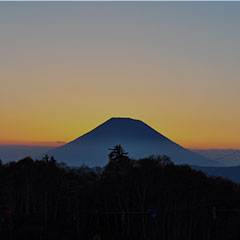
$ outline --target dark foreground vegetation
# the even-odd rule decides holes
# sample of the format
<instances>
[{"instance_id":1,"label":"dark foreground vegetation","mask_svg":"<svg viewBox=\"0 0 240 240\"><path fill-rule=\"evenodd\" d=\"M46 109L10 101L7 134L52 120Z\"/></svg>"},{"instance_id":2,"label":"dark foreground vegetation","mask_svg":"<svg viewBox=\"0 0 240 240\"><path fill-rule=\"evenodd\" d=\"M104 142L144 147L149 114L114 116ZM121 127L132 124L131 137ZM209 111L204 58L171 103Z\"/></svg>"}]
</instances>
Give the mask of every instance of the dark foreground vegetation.
<instances>
[{"instance_id":1,"label":"dark foreground vegetation","mask_svg":"<svg viewBox=\"0 0 240 240\"><path fill-rule=\"evenodd\" d=\"M239 226L240 214L240 189L238 185L228 180L207 177L203 172L194 170L187 166L175 166L168 157L164 156L151 157L139 160L129 159L120 146L116 146L109 155L109 162L104 169L97 168L93 169L83 166L78 169L70 169L66 165L57 163L53 157L34 161L30 158L26 158L17 162L13 162L0 166L0 239L51 240L100 239L153 240L157 239L166 240L205 240L226 239L231 240L240 239L240 230Z\"/></svg>"}]
</instances>

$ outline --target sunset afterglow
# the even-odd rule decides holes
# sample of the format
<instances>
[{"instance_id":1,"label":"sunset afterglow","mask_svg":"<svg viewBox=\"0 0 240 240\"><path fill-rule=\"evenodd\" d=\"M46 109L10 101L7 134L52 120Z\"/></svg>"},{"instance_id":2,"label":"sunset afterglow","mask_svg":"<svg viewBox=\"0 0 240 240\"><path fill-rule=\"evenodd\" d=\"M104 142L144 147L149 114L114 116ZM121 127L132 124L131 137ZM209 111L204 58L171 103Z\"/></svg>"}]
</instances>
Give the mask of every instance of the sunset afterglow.
<instances>
[{"instance_id":1,"label":"sunset afterglow","mask_svg":"<svg viewBox=\"0 0 240 240\"><path fill-rule=\"evenodd\" d=\"M82 2L40 2L11 3L3 2L0 5L0 108L1 112L0 123L0 145L42 145L57 146L70 141L91 130L111 117L129 117L142 120L159 132L181 145L188 148L240 148L240 115L239 108L240 96L239 92L240 86L239 76L240 48L239 16L240 2L227 3L202 2L192 3L152 2L115 2L110 3Z\"/></svg>"}]
</instances>

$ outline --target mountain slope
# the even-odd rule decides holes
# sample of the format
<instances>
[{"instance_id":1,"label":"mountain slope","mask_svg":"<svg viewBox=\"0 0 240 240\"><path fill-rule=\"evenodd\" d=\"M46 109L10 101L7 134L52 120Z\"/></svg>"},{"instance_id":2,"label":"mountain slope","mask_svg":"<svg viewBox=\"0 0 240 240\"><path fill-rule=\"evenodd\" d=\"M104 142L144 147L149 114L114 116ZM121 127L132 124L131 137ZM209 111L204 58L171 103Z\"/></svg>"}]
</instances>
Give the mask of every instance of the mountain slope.
<instances>
[{"instance_id":1,"label":"mountain slope","mask_svg":"<svg viewBox=\"0 0 240 240\"><path fill-rule=\"evenodd\" d=\"M141 121L128 118L111 118L93 130L69 143L48 152L49 155L54 155L57 160L66 162L69 166L79 166L83 163L91 167L96 166L104 166L108 161L108 155L109 151L108 149L113 147L117 144L121 144L125 151L129 152L129 156L136 159L152 155L167 155L177 164L185 164L203 166L214 166L218 163L214 161L201 156L186 149L173 142L150 127Z\"/></svg>"}]
</instances>

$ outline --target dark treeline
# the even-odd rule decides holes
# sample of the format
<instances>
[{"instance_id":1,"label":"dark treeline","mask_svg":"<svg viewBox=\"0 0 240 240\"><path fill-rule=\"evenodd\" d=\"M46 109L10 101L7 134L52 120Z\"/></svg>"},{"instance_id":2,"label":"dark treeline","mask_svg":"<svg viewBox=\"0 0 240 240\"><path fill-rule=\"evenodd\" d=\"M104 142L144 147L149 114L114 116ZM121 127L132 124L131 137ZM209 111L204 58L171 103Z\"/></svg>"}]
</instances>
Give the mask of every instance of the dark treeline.
<instances>
[{"instance_id":1,"label":"dark treeline","mask_svg":"<svg viewBox=\"0 0 240 240\"><path fill-rule=\"evenodd\" d=\"M240 190L239 185L225 179L219 178L207 177L203 172L194 170L187 165L179 166L174 165L167 156L153 156L138 160L130 159L120 146L116 146L109 155L109 162L103 169L99 168L91 169L85 166L76 169L70 168L63 164L58 164L53 157L46 156L41 160L23 159L17 162L11 162L0 166L0 239L53 240L70 239L99 239L154 240L158 239L167 240L191 240L240 239L240 233L239 223L240 217Z\"/></svg>"}]
</instances>

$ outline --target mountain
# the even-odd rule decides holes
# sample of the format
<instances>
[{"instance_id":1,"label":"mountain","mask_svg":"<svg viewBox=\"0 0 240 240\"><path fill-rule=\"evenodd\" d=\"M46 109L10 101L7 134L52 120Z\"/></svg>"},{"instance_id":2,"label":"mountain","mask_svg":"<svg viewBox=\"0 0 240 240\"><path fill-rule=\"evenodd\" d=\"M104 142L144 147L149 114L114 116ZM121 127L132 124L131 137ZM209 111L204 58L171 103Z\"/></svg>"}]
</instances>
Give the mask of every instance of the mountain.
<instances>
[{"instance_id":1,"label":"mountain","mask_svg":"<svg viewBox=\"0 0 240 240\"><path fill-rule=\"evenodd\" d=\"M53 155L58 161L62 161L71 166L78 166L85 164L91 167L98 166L104 166L108 161L109 148L113 147L117 144L121 144L124 150L128 152L130 157L137 159L153 155L162 155L164 154L170 157L173 162L177 164L185 164L201 166L216 166L219 164L212 160L206 158L188 150L175 143L159 133L143 122L141 121L128 118L111 118L91 131L74 140L62 146L48 152L48 155Z\"/></svg>"}]
</instances>

